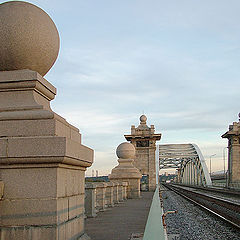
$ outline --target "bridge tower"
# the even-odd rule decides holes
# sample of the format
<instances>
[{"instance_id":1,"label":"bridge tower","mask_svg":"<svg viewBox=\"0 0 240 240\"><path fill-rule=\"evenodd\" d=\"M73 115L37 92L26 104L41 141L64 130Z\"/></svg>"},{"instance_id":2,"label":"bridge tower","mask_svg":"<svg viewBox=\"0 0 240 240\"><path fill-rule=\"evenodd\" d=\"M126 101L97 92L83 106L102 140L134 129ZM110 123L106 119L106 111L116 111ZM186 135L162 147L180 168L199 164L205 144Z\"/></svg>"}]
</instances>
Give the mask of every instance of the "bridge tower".
<instances>
[{"instance_id":1,"label":"bridge tower","mask_svg":"<svg viewBox=\"0 0 240 240\"><path fill-rule=\"evenodd\" d=\"M222 135L222 138L227 138L228 140L228 182L230 186L234 186L236 184L240 184L240 112L239 114L239 122L233 122L233 124L229 126L229 131Z\"/></svg>"},{"instance_id":2,"label":"bridge tower","mask_svg":"<svg viewBox=\"0 0 240 240\"><path fill-rule=\"evenodd\" d=\"M143 114L140 118L140 124L136 129L135 125L131 125L131 135L124 135L127 141L130 141L135 147L136 151L136 155L133 165L139 169L142 175L148 175L148 185L149 191L151 191L155 189L156 181L156 162L155 158L156 142L157 141L161 139L161 134L155 134L155 128L152 124L149 128L146 123L147 119L148 118L144 115Z\"/></svg>"}]
</instances>

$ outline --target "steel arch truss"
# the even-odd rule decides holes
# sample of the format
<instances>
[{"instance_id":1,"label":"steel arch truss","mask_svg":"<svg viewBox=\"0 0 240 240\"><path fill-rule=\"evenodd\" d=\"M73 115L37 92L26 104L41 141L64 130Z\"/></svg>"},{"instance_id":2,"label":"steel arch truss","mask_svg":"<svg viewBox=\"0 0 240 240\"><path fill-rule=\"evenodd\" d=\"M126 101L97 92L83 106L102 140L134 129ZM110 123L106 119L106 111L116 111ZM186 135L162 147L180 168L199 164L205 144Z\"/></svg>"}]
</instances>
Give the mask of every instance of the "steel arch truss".
<instances>
[{"instance_id":1,"label":"steel arch truss","mask_svg":"<svg viewBox=\"0 0 240 240\"><path fill-rule=\"evenodd\" d=\"M159 159L159 169L176 168L178 171L178 182L183 184L196 185L211 186L212 184L210 176L204 159L202 154L200 150L196 144L167 144L163 145L158 145Z\"/></svg>"}]
</instances>

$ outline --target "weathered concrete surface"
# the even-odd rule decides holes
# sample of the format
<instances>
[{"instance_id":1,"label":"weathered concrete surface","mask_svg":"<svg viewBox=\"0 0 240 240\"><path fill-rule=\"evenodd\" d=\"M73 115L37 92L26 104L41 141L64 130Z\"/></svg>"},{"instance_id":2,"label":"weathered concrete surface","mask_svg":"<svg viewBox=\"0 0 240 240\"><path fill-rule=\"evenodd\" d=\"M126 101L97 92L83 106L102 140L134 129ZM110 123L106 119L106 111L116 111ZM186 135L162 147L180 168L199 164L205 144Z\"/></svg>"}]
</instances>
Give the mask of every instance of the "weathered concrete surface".
<instances>
[{"instance_id":1,"label":"weathered concrete surface","mask_svg":"<svg viewBox=\"0 0 240 240\"><path fill-rule=\"evenodd\" d=\"M85 226L85 232L90 236L92 240L126 240L130 237L132 233L143 233L144 231L149 211L151 204L153 193L151 192L142 192L142 198L138 199L129 199L125 202L122 203L107 211L98 213L98 216L95 218L90 218L86 219Z\"/></svg>"}]
</instances>

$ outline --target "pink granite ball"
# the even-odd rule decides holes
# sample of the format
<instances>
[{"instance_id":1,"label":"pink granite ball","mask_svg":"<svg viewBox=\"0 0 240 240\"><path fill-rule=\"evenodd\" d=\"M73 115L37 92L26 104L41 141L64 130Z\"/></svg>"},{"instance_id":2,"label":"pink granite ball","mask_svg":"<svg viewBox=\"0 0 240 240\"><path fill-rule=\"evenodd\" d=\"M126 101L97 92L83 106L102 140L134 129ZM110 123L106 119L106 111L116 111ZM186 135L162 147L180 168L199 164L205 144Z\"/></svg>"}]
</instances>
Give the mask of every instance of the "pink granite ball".
<instances>
[{"instance_id":1,"label":"pink granite ball","mask_svg":"<svg viewBox=\"0 0 240 240\"><path fill-rule=\"evenodd\" d=\"M116 153L118 157L118 158L127 159L133 159L135 156L135 148L133 144L127 142L123 142L125 143L121 143L117 148Z\"/></svg>"},{"instance_id":2,"label":"pink granite ball","mask_svg":"<svg viewBox=\"0 0 240 240\"><path fill-rule=\"evenodd\" d=\"M57 29L54 23L47 13L35 5L26 2L16 1L11 1L0 4L0 71L29 69L38 72L43 76L48 72L55 62L58 56L60 41Z\"/></svg>"}]
</instances>

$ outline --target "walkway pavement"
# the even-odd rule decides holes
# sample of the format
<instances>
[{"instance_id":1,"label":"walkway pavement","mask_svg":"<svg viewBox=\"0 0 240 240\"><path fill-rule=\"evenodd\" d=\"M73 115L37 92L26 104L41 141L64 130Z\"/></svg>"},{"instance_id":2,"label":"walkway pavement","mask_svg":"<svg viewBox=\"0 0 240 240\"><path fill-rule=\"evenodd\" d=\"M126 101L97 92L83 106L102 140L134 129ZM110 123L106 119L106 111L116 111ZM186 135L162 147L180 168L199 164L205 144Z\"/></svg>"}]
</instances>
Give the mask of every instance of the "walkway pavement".
<instances>
[{"instance_id":1,"label":"walkway pavement","mask_svg":"<svg viewBox=\"0 0 240 240\"><path fill-rule=\"evenodd\" d=\"M142 199L129 199L123 202L112 208L110 208L103 212L99 212L95 218L90 218L86 219L85 225L85 229L86 233L90 236L92 240L128 240L132 233L143 233L145 228L146 223L153 196L153 192L142 192Z\"/></svg>"}]
</instances>

